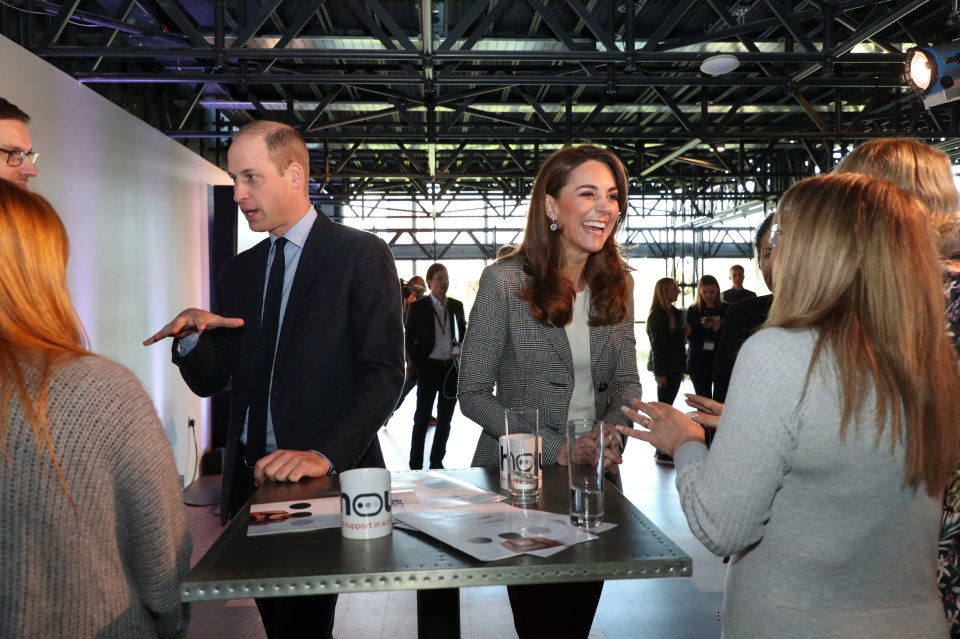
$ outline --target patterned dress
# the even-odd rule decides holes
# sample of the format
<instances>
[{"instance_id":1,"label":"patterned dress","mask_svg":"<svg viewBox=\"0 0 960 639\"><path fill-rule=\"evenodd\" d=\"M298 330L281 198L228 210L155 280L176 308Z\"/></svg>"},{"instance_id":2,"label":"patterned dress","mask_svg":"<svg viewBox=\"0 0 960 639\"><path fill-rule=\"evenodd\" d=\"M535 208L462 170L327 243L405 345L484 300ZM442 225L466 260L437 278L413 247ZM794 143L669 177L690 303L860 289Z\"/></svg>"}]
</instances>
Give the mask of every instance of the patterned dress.
<instances>
[{"instance_id":1,"label":"patterned dress","mask_svg":"<svg viewBox=\"0 0 960 639\"><path fill-rule=\"evenodd\" d=\"M957 467L945 493L944 504L941 522L941 532L939 548L938 582L946 613L951 626L951 637L960 638L960 569L960 467ZM949 260L942 260L941 264L944 277L944 287L947 303L946 310L948 335L960 354L960 262Z\"/></svg>"}]
</instances>

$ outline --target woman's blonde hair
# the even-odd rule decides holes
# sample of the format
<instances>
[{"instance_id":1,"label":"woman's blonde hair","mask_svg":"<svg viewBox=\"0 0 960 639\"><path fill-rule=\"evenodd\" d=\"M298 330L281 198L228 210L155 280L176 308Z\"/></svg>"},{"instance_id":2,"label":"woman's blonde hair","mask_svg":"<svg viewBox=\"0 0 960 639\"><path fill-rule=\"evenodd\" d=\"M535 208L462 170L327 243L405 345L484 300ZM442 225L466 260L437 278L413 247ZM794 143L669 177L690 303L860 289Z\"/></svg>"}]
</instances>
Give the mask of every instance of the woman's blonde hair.
<instances>
[{"instance_id":1,"label":"woman's blonde hair","mask_svg":"<svg viewBox=\"0 0 960 639\"><path fill-rule=\"evenodd\" d=\"M85 335L68 294L66 268L69 246L66 231L58 216L47 200L0 179L0 273L0 445L6 446L5 435L10 422L11 402L18 401L39 445L47 450L65 492L69 492L55 453L46 414L47 394L54 369L77 357L88 354Z\"/></svg>"},{"instance_id":2,"label":"woman's blonde hair","mask_svg":"<svg viewBox=\"0 0 960 639\"><path fill-rule=\"evenodd\" d=\"M837 165L835 171L839 173L847 172L860 173L888 180L915 195L927 208L930 218L940 237L940 250L953 241L956 235L960 210L960 195L955 185L951 162L946 154L918 140L907 138L887 138L871 140L855 148Z\"/></svg>"},{"instance_id":3,"label":"woman's blonde hair","mask_svg":"<svg viewBox=\"0 0 960 639\"><path fill-rule=\"evenodd\" d=\"M674 307L669 299L667 292L671 285L676 285L674 278L665 277L657 281L654 288L654 292L650 308L651 312L656 309L660 309L667 314L670 331L675 330L677 322L674 313L672 312Z\"/></svg>"},{"instance_id":4,"label":"woman's blonde hair","mask_svg":"<svg viewBox=\"0 0 960 639\"><path fill-rule=\"evenodd\" d=\"M827 350L835 360L842 405L840 439L844 440L851 418L856 422L872 393L877 402L877 445L888 424L892 451L899 444L905 446L905 479L912 488L924 484L929 495L939 495L955 462L960 440L956 420L960 410L960 371L944 325L945 304L936 249L936 238L926 217L925 207L911 194L888 181L853 173L824 175L804 180L791 187L781 200L775 220L783 234L774 272L777 291L766 326L816 329L819 335L808 370L807 385L818 358Z\"/></svg>"}]
</instances>

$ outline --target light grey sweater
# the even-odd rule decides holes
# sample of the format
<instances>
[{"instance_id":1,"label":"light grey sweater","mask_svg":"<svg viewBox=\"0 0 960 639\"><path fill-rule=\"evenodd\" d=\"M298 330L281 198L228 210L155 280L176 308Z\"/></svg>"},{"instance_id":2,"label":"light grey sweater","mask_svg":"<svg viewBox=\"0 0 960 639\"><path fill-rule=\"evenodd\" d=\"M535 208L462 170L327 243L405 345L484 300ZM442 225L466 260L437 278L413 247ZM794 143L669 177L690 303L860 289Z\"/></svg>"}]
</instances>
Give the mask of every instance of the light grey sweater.
<instances>
[{"instance_id":1,"label":"light grey sweater","mask_svg":"<svg viewBox=\"0 0 960 639\"><path fill-rule=\"evenodd\" d=\"M70 637L126 638L185 637L188 611L179 601L179 581L188 568L191 546L170 445L152 403L135 376L124 367L96 355L78 358L54 374L48 394L48 415L55 452L77 508L75 512L57 478L46 449L38 445L17 401L12 402L9 425L4 434L5 451L0 449L0 634L3 639Z\"/></svg>"},{"instance_id":2,"label":"light grey sweater","mask_svg":"<svg viewBox=\"0 0 960 639\"><path fill-rule=\"evenodd\" d=\"M859 423L849 425L845 442L840 441L839 385L829 351L822 354L804 399L800 398L816 334L805 330L767 329L748 339L738 357L721 422L709 454L702 444L689 442L676 451L677 485L691 530L715 555L733 555L727 576L723 614L724 638L815 638L819 637L917 639L947 636L948 630L936 587L937 550L940 500L904 485L904 450L901 444L892 455L888 435L875 445L875 403L870 399Z\"/></svg>"}]
</instances>

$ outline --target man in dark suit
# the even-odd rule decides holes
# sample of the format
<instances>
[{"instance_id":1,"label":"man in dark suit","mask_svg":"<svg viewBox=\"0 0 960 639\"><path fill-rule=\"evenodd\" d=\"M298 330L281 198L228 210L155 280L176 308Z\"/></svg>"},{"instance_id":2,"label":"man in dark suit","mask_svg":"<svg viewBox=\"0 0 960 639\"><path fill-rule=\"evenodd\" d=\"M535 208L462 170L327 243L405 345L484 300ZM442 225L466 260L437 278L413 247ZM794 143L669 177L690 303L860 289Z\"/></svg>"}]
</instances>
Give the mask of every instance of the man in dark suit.
<instances>
[{"instance_id":1,"label":"man in dark suit","mask_svg":"<svg viewBox=\"0 0 960 639\"><path fill-rule=\"evenodd\" d=\"M463 303L446 296L449 285L448 270L441 264L432 264L425 278L431 294L410 304L406 324L405 342L407 354L417 370L417 407L415 412L409 464L412 470L422 469L426 434L435 398L437 402L437 422L429 463L430 468L441 468L456 402L458 386L458 371L457 362L466 326Z\"/></svg>"},{"instance_id":2,"label":"man in dark suit","mask_svg":"<svg viewBox=\"0 0 960 639\"><path fill-rule=\"evenodd\" d=\"M747 298L730 306L724 319L724 328L715 354L713 399L720 403L724 403L735 362L743 343L759 329L766 319L773 301L772 295ZM769 214L757 228L754 240L754 248L763 279L769 290L774 288L771 256L772 250L770 232L774 214ZM707 444L711 443L713 431L708 429Z\"/></svg>"},{"instance_id":3,"label":"man in dark suit","mask_svg":"<svg viewBox=\"0 0 960 639\"><path fill-rule=\"evenodd\" d=\"M231 387L231 406L221 499L221 516L236 515L258 486L267 481L296 481L360 467L385 466L376 433L395 405L404 377L401 312L395 263L386 243L371 234L341 226L318 214L308 200L309 156L302 138L291 126L262 120L241 128L228 151L228 170L235 182L235 199L253 231L268 231L271 237L228 261L221 271L215 294L216 313L188 308L143 344L147 345L173 335L173 360L192 391L206 397ZM268 637L331 636L337 596L324 596L257 599Z\"/></svg>"}]
</instances>

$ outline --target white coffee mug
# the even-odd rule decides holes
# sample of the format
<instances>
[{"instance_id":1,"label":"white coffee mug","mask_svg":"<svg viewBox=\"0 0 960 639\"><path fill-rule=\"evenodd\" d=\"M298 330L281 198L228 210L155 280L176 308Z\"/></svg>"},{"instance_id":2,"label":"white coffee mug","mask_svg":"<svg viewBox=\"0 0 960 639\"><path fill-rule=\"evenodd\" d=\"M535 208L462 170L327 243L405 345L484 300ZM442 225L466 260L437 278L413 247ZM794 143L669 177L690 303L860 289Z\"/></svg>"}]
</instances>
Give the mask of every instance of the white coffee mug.
<instances>
[{"instance_id":1,"label":"white coffee mug","mask_svg":"<svg viewBox=\"0 0 960 639\"><path fill-rule=\"evenodd\" d=\"M341 503L341 525L342 537L350 539L373 539L389 535L392 531L392 515L390 487L391 483L391 474L389 470L378 468L360 468L340 473Z\"/></svg>"}]
</instances>

